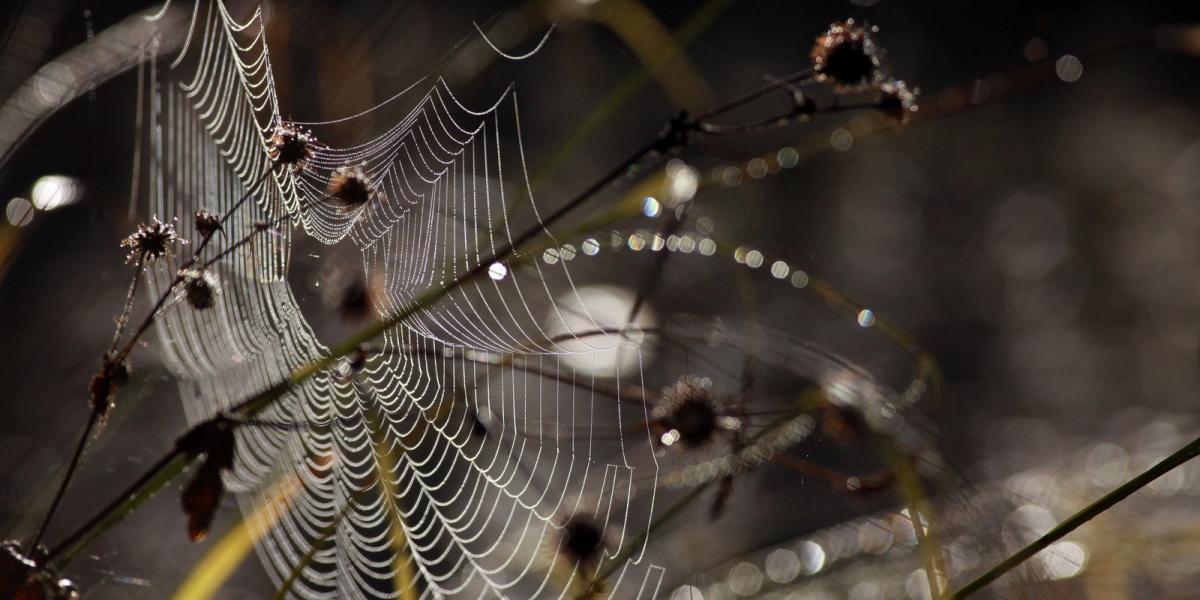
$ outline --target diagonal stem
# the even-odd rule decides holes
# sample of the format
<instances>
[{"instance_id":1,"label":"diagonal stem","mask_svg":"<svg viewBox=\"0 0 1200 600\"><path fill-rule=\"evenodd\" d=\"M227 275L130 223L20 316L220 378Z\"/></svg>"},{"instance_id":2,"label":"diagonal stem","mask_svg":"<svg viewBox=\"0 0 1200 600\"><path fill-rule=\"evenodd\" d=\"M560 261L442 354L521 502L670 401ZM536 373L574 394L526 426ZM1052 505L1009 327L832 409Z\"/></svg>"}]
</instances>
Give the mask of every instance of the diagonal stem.
<instances>
[{"instance_id":1,"label":"diagonal stem","mask_svg":"<svg viewBox=\"0 0 1200 600\"><path fill-rule=\"evenodd\" d=\"M66 471L48 510L41 523L30 545L30 555L34 554L62 500L77 468L88 441L99 420L102 411L98 408L93 408L86 426L77 444L71 459L68 464Z\"/></svg>"},{"instance_id":2,"label":"diagonal stem","mask_svg":"<svg viewBox=\"0 0 1200 600\"><path fill-rule=\"evenodd\" d=\"M949 598L955 600L967 598L1060 539L1165 474L1200 455L1200 438L1197 438L1135 477L1082 509L1036 540L995 566L952 594Z\"/></svg>"},{"instance_id":3,"label":"diagonal stem","mask_svg":"<svg viewBox=\"0 0 1200 600\"><path fill-rule=\"evenodd\" d=\"M93 407L87 423L83 431L50 506L39 527L30 545L30 555L35 552L61 502L78 466L89 439L100 420L104 405L97 402ZM109 357L116 350L121 336L128 323L135 297L136 289L142 273L145 261L145 253L138 256L121 312L108 353Z\"/></svg>"}]
</instances>

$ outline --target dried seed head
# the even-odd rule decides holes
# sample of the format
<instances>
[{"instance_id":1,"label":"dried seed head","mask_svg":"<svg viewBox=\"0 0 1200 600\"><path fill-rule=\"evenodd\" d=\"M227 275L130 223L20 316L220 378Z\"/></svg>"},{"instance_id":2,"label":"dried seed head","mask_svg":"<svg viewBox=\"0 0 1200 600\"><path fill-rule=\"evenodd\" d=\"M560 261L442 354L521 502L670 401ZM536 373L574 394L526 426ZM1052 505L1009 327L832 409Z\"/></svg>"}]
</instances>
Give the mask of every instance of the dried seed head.
<instances>
[{"instance_id":1,"label":"dried seed head","mask_svg":"<svg viewBox=\"0 0 1200 600\"><path fill-rule=\"evenodd\" d=\"M881 63L880 50L874 42L873 35L878 29L857 24L852 18L845 21L832 23L828 30L817 38L810 55L817 81L829 81L840 86L854 87L877 80Z\"/></svg>"},{"instance_id":2,"label":"dried seed head","mask_svg":"<svg viewBox=\"0 0 1200 600\"><path fill-rule=\"evenodd\" d=\"M917 99L920 89L910 88L903 80L890 79L879 86L879 97L876 103L877 108L887 116L901 123L905 122L918 110Z\"/></svg>"},{"instance_id":3,"label":"dried seed head","mask_svg":"<svg viewBox=\"0 0 1200 600\"><path fill-rule=\"evenodd\" d=\"M219 281L213 273L206 269L188 269L181 272L183 295L187 302L194 308L198 310L205 310L213 307L215 303L215 296L220 293Z\"/></svg>"},{"instance_id":4,"label":"dried seed head","mask_svg":"<svg viewBox=\"0 0 1200 600\"><path fill-rule=\"evenodd\" d=\"M686 375L664 392L662 398L653 410L651 423L654 430L656 440L664 446L669 446L678 441L682 442L683 446L690 449L705 446L723 426L717 404L710 389L701 384L700 380Z\"/></svg>"},{"instance_id":5,"label":"dried seed head","mask_svg":"<svg viewBox=\"0 0 1200 600\"><path fill-rule=\"evenodd\" d=\"M309 132L291 125L281 124L276 127L270 141L270 157L278 164L291 166L297 172L303 169L314 154L317 139Z\"/></svg>"},{"instance_id":6,"label":"dried seed head","mask_svg":"<svg viewBox=\"0 0 1200 600\"><path fill-rule=\"evenodd\" d=\"M176 442L177 448L189 456L204 455L204 461L194 477L184 490L181 499L182 508L188 517L188 536L194 542L202 541L206 536L212 524L224 490L221 472L232 468L236 441L232 422L222 418L216 418L205 422L193 428Z\"/></svg>"},{"instance_id":7,"label":"dried seed head","mask_svg":"<svg viewBox=\"0 0 1200 600\"><path fill-rule=\"evenodd\" d=\"M211 462L218 467L224 469L232 468L235 446L234 423L224 418L219 417L204 422L193 427L176 441L176 447L182 452L193 457L204 455L206 464Z\"/></svg>"},{"instance_id":8,"label":"dried seed head","mask_svg":"<svg viewBox=\"0 0 1200 600\"><path fill-rule=\"evenodd\" d=\"M98 372L94 375L89 384L90 403L94 411L98 412L102 419L115 404L116 393L119 387L128 381L128 367L123 363L116 362L106 353L102 365Z\"/></svg>"},{"instance_id":9,"label":"dried seed head","mask_svg":"<svg viewBox=\"0 0 1200 600\"><path fill-rule=\"evenodd\" d=\"M213 521L223 493L223 483L219 469L210 466L207 460L200 468L195 476L183 491L181 502L184 511L188 518L188 535L190 540L194 542L203 541L211 527Z\"/></svg>"},{"instance_id":10,"label":"dried seed head","mask_svg":"<svg viewBox=\"0 0 1200 600\"><path fill-rule=\"evenodd\" d=\"M330 178L327 191L328 196L350 207L357 207L367 203L371 198L374 192L373 183L359 166L344 166L337 169Z\"/></svg>"},{"instance_id":11,"label":"dried seed head","mask_svg":"<svg viewBox=\"0 0 1200 600\"><path fill-rule=\"evenodd\" d=\"M148 262L169 254L174 243L187 244L187 241L179 238L176 232L174 219L168 223L161 222L156 215L149 225L143 223L139 225L136 231L121 242L121 247L126 247L130 249L125 262L132 262L140 256Z\"/></svg>"},{"instance_id":12,"label":"dried seed head","mask_svg":"<svg viewBox=\"0 0 1200 600\"><path fill-rule=\"evenodd\" d=\"M357 320L369 316L372 306L372 300L370 291L365 284L360 281L355 281L344 288L338 306L342 316L348 320Z\"/></svg>"},{"instance_id":13,"label":"dried seed head","mask_svg":"<svg viewBox=\"0 0 1200 600\"><path fill-rule=\"evenodd\" d=\"M568 519L559 533L558 554L571 564L593 565L599 561L605 545L604 534L600 526L588 517L581 515L576 515Z\"/></svg>"},{"instance_id":14,"label":"dried seed head","mask_svg":"<svg viewBox=\"0 0 1200 600\"><path fill-rule=\"evenodd\" d=\"M51 568L45 566L44 548L39 547L36 553L43 556L27 556L22 552L20 543L11 540L0 543L0 597L24 600L78 600L80 596L73 583L65 578L59 578Z\"/></svg>"},{"instance_id":15,"label":"dried seed head","mask_svg":"<svg viewBox=\"0 0 1200 600\"><path fill-rule=\"evenodd\" d=\"M195 213L195 230L205 239L212 237L218 231L222 231L221 217L211 213L207 210L202 208Z\"/></svg>"}]
</instances>

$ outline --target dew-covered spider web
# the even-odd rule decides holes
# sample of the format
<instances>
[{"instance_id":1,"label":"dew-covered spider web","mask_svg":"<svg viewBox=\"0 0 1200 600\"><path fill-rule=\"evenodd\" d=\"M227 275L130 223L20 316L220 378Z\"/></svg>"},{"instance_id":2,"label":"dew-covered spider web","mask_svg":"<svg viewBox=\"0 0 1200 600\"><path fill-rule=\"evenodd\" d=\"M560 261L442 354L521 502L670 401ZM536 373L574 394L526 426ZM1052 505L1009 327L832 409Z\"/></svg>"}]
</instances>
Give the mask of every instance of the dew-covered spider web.
<instances>
[{"instance_id":1,"label":"dew-covered spider web","mask_svg":"<svg viewBox=\"0 0 1200 600\"><path fill-rule=\"evenodd\" d=\"M628 292L578 283L575 267L599 254L642 250L635 238L690 260L712 260L714 241L686 234L672 242L608 233L581 243L555 243L547 254L491 264L486 276L468 282L381 336L372 347L311 378L238 431L235 469L226 480L256 532L259 555L274 583L301 598L576 597L596 572L605 573L604 596L650 598L662 594L666 571L647 557L645 529L661 506L660 490L714 482L765 460L808 435L815 423L803 414L766 429L767 418L728 441L687 456L664 454L651 426L657 393L678 374L651 374L648 336L611 334L624 320L594 298L615 299ZM410 310L421 291L453 282L542 220L526 174L518 96L511 87L481 107L464 101L434 72L373 109L347 118L299 120L324 141L326 131L370 117L372 134L349 146L321 145L303 170L271 169L268 140L285 118L275 88L260 11L240 20L218 0L197 0L187 40L178 56L148 62L141 99L147 159L136 176L149 215L178 219L181 235L197 241L191 215L200 208L224 215L248 192L250 200L234 211L204 256L214 257L258 229L250 241L211 266L221 285L213 310L190 310L180 301L164 310L157 331L162 357L179 381L188 422L197 423L269 387L326 353L285 277L298 235L330 245L350 242L358 251L374 320ZM771 343L799 351L774 367L841 392L868 415L894 413L924 392L918 382L901 394L890 394L863 372L793 338ZM711 345L704 385L734 395L745 377L736 367L754 344L725 323L717 338L709 325L675 321L675 339ZM328 201L326 188L335 169L358 165L376 186L371 201L356 207ZM596 561L573 556L570 526L583 519L602 533ZM155 299L174 278L170 266L159 265L149 287ZM785 264L778 283L794 291L805 282ZM379 115L395 112L405 107L394 123L378 127Z\"/></svg>"}]
</instances>

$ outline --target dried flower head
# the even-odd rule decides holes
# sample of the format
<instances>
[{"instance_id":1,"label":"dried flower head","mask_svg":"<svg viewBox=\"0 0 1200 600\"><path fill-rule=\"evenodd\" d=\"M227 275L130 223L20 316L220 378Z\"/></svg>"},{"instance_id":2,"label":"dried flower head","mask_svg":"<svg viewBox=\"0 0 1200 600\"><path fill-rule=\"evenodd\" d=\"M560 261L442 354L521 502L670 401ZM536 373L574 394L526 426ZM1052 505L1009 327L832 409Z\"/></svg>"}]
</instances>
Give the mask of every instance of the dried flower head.
<instances>
[{"instance_id":1,"label":"dried flower head","mask_svg":"<svg viewBox=\"0 0 1200 600\"><path fill-rule=\"evenodd\" d=\"M891 79L879 85L879 97L876 102L877 108L886 115L901 123L905 122L918 110L917 99L919 89L909 87L907 83L901 80Z\"/></svg>"},{"instance_id":2,"label":"dried flower head","mask_svg":"<svg viewBox=\"0 0 1200 600\"><path fill-rule=\"evenodd\" d=\"M298 172L303 169L314 154L317 139L309 132L292 125L282 124L276 127L270 141L270 156L277 164L288 165Z\"/></svg>"},{"instance_id":3,"label":"dried flower head","mask_svg":"<svg viewBox=\"0 0 1200 600\"><path fill-rule=\"evenodd\" d=\"M220 216L211 213L207 210L202 208L195 213L195 230L205 239L210 238L218 232L223 230Z\"/></svg>"},{"instance_id":4,"label":"dried flower head","mask_svg":"<svg viewBox=\"0 0 1200 600\"><path fill-rule=\"evenodd\" d=\"M219 280L210 270L202 269L188 269L180 272L183 295L187 302L194 308L198 310L205 310L213 307L215 303L215 296L220 293Z\"/></svg>"},{"instance_id":5,"label":"dried flower head","mask_svg":"<svg viewBox=\"0 0 1200 600\"><path fill-rule=\"evenodd\" d=\"M0 544L0 598L12 598L20 600L77 600L81 597L70 580L58 577L53 570L44 565L44 556L38 557L27 556L22 551L19 542L9 540Z\"/></svg>"},{"instance_id":6,"label":"dried flower head","mask_svg":"<svg viewBox=\"0 0 1200 600\"><path fill-rule=\"evenodd\" d=\"M94 375L89 384L90 403L93 409L103 418L115 403L116 394L119 387L128 381L129 368L122 362L117 362L109 355L105 353L102 365L98 372Z\"/></svg>"},{"instance_id":7,"label":"dried flower head","mask_svg":"<svg viewBox=\"0 0 1200 600\"><path fill-rule=\"evenodd\" d=\"M651 425L657 441L664 446L669 446L678 441L686 448L691 449L703 446L710 442L719 431L731 428L734 424L730 417L723 416L711 390L698 379L690 376L683 376L672 386L666 389L651 415Z\"/></svg>"},{"instance_id":8,"label":"dried flower head","mask_svg":"<svg viewBox=\"0 0 1200 600\"><path fill-rule=\"evenodd\" d=\"M852 18L845 21L832 23L827 31L817 38L810 55L817 81L830 81L840 86L853 87L877 80L881 63L881 52L873 40L873 34L877 32L876 28L857 24Z\"/></svg>"},{"instance_id":9,"label":"dried flower head","mask_svg":"<svg viewBox=\"0 0 1200 600\"><path fill-rule=\"evenodd\" d=\"M204 460L195 476L183 491L181 502L184 511L188 516L188 536L194 542L203 541L211 527L224 490L221 472L232 468L235 450L234 422L219 417L197 425L176 442L177 448L185 454L192 457L203 455Z\"/></svg>"},{"instance_id":10,"label":"dried flower head","mask_svg":"<svg viewBox=\"0 0 1200 600\"><path fill-rule=\"evenodd\" d=\"M357 207L367 203L371 198L375 190L372 181L359 166L344 166L339 168L334 172L329 181L327 191L328 196L350 207Z\"/></svg>"},{"instance_id":11,"label":"dried flower head","mask_svg":"<svg viewBox=\"0 0 1200 600\"><path fill-rule=\"evenodd\" d=\"M373 304L370 291L362 281L355 281L344 288L338 303L338 307L341 314L346 320L357 320L369 316Z\"/></svg>"},{"instance_id":12,"label":"dried flower head","mask_svg":"<svg viewBox=\"0 0 1200 600\"><path fill-rule=\"evenodd\" d=\"M149 225L143 223L139 225L136 231L121 242L121 247L126 247L130 249L125 262L132 262L139 257L148 262L169 254L174 243L187 244L187 241L179 238L176 231L174 218L170 223L164 223L155 216Z\"/></svg>"},{"instance_id":13,"label":"dried flower head","mask_svg":"<svg viewBox=\"0 0 1200 600\"><path fill-rule=\"evenodd\" d=\"M572 565L592 566L599 561L605 547L605 535L600 526L590 518L584 515L577 514L569 518L560 531L558 537L557 555Z\"/></svg>"}]
</instances>

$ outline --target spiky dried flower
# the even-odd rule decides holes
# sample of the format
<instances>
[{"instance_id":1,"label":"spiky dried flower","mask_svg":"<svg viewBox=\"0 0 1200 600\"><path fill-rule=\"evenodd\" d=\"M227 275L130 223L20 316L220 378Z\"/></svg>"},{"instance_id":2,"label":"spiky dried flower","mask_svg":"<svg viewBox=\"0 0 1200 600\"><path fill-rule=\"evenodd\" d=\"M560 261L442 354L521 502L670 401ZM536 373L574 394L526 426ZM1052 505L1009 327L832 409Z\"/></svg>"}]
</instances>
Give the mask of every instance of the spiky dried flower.
<instances>
[{"instance_id":1,"label":"spiky dried flower","mask_svg":"<svg viewBox=\"0 0 1200 600\"><path fill-rule=\"evenodd\" d=\"M359 166L344 166L337 169L330 178L327 191L328 196L350 207L357 207L369 202L375 190L372 181Z\"/></svg>"},{"instance_id":2,"label":"spiky dried flower","mask_svg":"<svg viewBox=\"0 0 1200 600\"><path fill-rule=\"evenodd\" d=\"M130 250L126 258L127 263L132 262L139 257L148 262L170 254L172 246L177 243L183 245L188 244L187 240L178 237L175 226L176 219L165 223L153 216L150 224L139 224L137 230L121 242L121 247L128 247Z\"/></svg>"},{"instance_id":3,"label":"spiky dried flower","mask_svg":"<svg viewBox=\"0 0 1200 600\"><path fill-rule=\"evenodd\" d=\"M297 172L303 169L315 154L316 138L310 132L290 124L281 124L276 127L270 140L270 157L278 164L290 166Z\"/></svg>"},{"instance_id":4,"label":"spiky dried flower","mask_svg":"<svg viewBox=\"0 0 1200 600\"><path fill-rule=\"evenodd\" d=\"M183 509L188 518L188 536L194 542L203 541L211 527L224 490L221 472L233 468L235 449L234 422L219 417L197 425L176 442L177 448L185 454L192 457L203 455L204 460L195 476L184 489L181 499Z\"/></svg>"},{"instance_id":5,"label":"spiky dried flower","mask_svg":"<svg viewBox=\"0 0 1200 600\"><path fill-rule=\"evenodd\" d=\"M877 32L876 28L856 23L853 18L833 24L817 38L810 54L813 70L818 81L829 82L846 87L855 87L878 80L881 63L881 49L874 43L873 34Z\"/></svg>"},{"instance_id":6,"label":"spiky dried flower","mask_svg":"<svg viewBox=\"0 0 1200 600\"><path fill-rule=\"evenodd\" d=\"M876 102L877 108L884 114L900 123L906 122L918 110L917 99L919 89L909 87L907 83L901 80L890 79L879 85L879 97Z\"/></svg>"},{"instance_id":7,"label":"spiky dried flower","mask_svg":"<svg viewBox=\"0 0 1200 600\"><path fill-rule=\"evenodd\" d=\"M698 379L690 376L684 376L665 391L651 413L651 426L657 441L664 446L669 446L678 441L686 448L691 449L703 446L711 441L718 431L729 428L728 418L722 416L712 391Z\"/></svg>"},{"instance_id":8,"label":"spiky dried flower","mask_svg":"<svg viewBox=\"0 0 1200 600\"><path fill-rule=\"evenodd\" d=\"M205 239L210 238L218 232L223 230L220 216L214 214L203 208L202 208L195 213L195 230Z\"/></svg>"},{"instance_id":9,"label":"spiky dried flower","mask_svg":"<svg viewBox=\"0 0 1200 600\"><path fill-rule=\"evenodd\" d=\"M127 382L129 373L128 368L123 362L118 362L108 354L104 354L102 366L89 382L89 388L90 402L93 409L103 418L115 403L116 393L120 386Z\"/></svg>"},{"instance_id":10,"label":"spiky dried flower","mask_svg":"<svg viewBox=\"0 0 1200 600\"><path fill-rule=\"evenodd\" d=\"M215 303L215 296L221 292L218 279L210 270L202 269L188 269L180 272L183 296L192 307L198 310L205 310L213 307Z\"/></svg>"},{"instance_id":11,"label":"spiky dried flower","mask_svg":"<svg viewBox=\"0 0 1200 600\"><path fill-rule=\"evenodd\" d=\"M0 544L0 598L10 598L22 600L78 600L80 595L70 580L58 577L54 571L45 565L44 548L39 547L38 551L42 556L32 557L24 554L18 542L10 540Z\"/></svg>"},{"instance_id":12,"label":"spiky dried flower","mask_svg":"<svg viewBox=\"0 0 1200 600\"><path fill-rule=\"evenodd\" d=\"M557 554L571 564L590 566L596 564L599 560L605 547L605 535L601 527L590 518L584 515L577 514L569 518L559 532Z\"/></svg>"}]
</instances>

